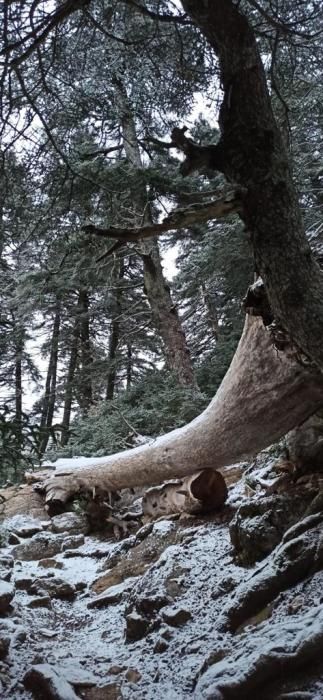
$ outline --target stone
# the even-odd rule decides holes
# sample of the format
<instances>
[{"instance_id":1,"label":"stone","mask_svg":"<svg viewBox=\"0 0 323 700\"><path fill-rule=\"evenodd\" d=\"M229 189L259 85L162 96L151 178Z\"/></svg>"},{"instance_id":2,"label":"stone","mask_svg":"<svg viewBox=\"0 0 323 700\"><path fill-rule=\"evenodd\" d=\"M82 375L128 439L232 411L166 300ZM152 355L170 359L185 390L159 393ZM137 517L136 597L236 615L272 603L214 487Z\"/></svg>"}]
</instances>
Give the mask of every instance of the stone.
<instances>
[{"instance_id":1,"label":"stone","mask_svg":"<svg viewBox=\"0 0 323 700\"><path fill-rule=\"evenodd\" d=\"M5 581L0 581L0 614L2 615L10 611L11 606L10 605L13 598L15 594L15 589L12 583Z\"/></svg>"},{"instance_id":2,"label":"stone","mask_svg":"<svg viewBox=\"0 0 323 700\"><path fill-rule=\"evenodd\" d=\"M31 592L38 594L46 593L50 598L67 599L71 599L75 597L76 593L75 586L67 581L57 577L51 578L39 578L34 580L31 590Z\"/></svg>"},{"instance_id":3,"label":"stone","mask_svg":"<svg viewBox=\"0 0 323 700\"><path fill-rule=\"evenodd\" d=\"M140 672L136 669L128 668L125 675L126 680L130 682L131 683L136 683L140 681L141 677L142 677Z\"/></svg>"},{"instance_id":4,"label":"stone","mask_svg":"<svg viewBox=\"0 0 323 700\"><path fill-rule=\"evenodd\" d=\"M170 606L163 609L162 613L162 617L164 621L174 627L178 627L183 625L187 622L192 618L191 612L183 608L179 608L175 606Z\"/></svg>"},{"instance_id":5,"label":"stone","mask_svg":"<svg viewBox=\"0 0 323 700\"><path fill-rule=\"evenodd\" d=\"M63 533L67 532L71 534L87 534L89 531L89 524L87 519L85 515L80 515L76 513L72 512L67 512L55 516L51 518L52 528L53 532L58 533Z\"/></svg>"},{"instance_id":6,"label":"stone","mask_svg":"<svg viewBox=\"0 0 323 700\"><path fill-rule=\"evenodd\" d=\"M47 607L47 608L51 607L51 598L48 596L38 596L29 600L26 606L30 608Z\"/></svg>"},{"instance_id":7,"label":"stone","mask_svg":"<svg viewBox=\"0 0 323 700\"><path fill-rule=\"evenodd\" d=\"M82 534L78 534L80 535L72 535L69 537L64 537L61 549L64 551L70 549L74 549L79 547L83 545L85 541L84 535Z\"/></svg>"},{"instance_id":8,"label":"stone","mask_svg":"<svg viewBox=\"0 0 323 700\"><path fill-rule=\"evenodd\" d=\"M120 686L116 683L110 683L103 686L96 686L92 688L87 689L82 692L82 696L84 700L122 700L123 697Z\"/></svg>"},{"instance_id":9,"label":"stone","mask_svg":"<svg viewBox=\"0 0 323 700\"><path fill-rule=\"evenodd\" d=\"M26 641L27 637L27 633L23 626L22 625L18 625L15 629L13 634L12 641L12 647L15 648L19 647L22 644Z\"/></svg>"},{"instance_id":10,"label":"stone","mask_svg":"<svg viewBox=\"0 0 323 700\"><path fill-rule=\"evenodd\" d=\"M26 590L28 593L31 589L33 584L33 579L22 574L17 574L15 578L14 582L16 589L21 590Z\"/></svg>"},{"instance_id":11,"label":"stone","mask_svg":"<svg viewBox=\"0 0 323 700\"><path fill-rule=\"evenodd\" d=\"M127 667L125 666L116 665L113 665L108 669L107 673L110 675L118 675L125 671Z\"/></svg>"},{"instance_id":12,"label":"stone","mask_svg":"<svg viewBox=\"0 0 323 700\"><path fill-rule=\"evenodd\" d=\"M58 554L61 550L64 539L61 535L56 535L47 532L43 532L35 535L27 542L16 546L12 551L14 558L26 561L39 560L46 558L50 558Z\"/></svg>"},{"instance_id":13,"label":"stone","mask_svg":"<svg viewBox=\"0 0 323 700\"><path fill-rule=\"evenodd\" d=\"M1 631L0 634L0 660L4 659L7 654L9 650L10 644L10 636L6 634L7 633Z\"/></svg>"},{"instance_id":14,"label":"stone","mask_svg":"<svg viewBox=\"0 0 323 700\"><path fill-rule=\"evenodd\" d=\"M20 544L20 539L15 533L11 532L8 537L8 544L11 545L15 545Z\"/></svg>"},{"instance_id":15,"label":"stone","mask_svg":"<svg viewBox=\"0 0 323 700\"><path fill-rule=\"evenodd\" d=\"M171 604L171 599L165 595L161 594L152 594L150 595L138 597L136 595L135 602L137 611L149 616L157 612L162 608Z\"/></svg>"},{"instance_id":16,"label":"stone","mask_svg":"<svg viewBox=\"0 0 323 700\"><path fill-rule=\"evenodd\" d=\"M48 664L44 663L45 664L36 664L26 673L23 680L25 688L31 692L34 698L46 698L46 700L79 700L73 688L64 678L59 676L55 669Z\"/></svg>"},{"instance_id":17,"label":"stone","mask_svg":"<svg viewBox=\"0 0 323 700\"><path fill-rule=\"evenodd\" d=\"M29 515L17 514L10 518L5 521L5 527L9 532L14 534L19 537L26 538L31 537L37 533L41 532L43 528L42 522L34 518Z\"/></svg>"},{"instance_id":18,"label":"stone","mask_svg":"<svg viewBox=\"0 0 323 700\"><path fill-rule=\"evenodd\" d=\"M120 585L112 586L105 592L89 601L87 605L88 609L95 608L99 608L119 603L121 601L124 591L124 587L121 583Z\"/></svg>"},{"instance_id":19,"label":"stone","mask_svg":"<svg viewBox=\"0 0 323 700\"><path fill-rule=\"evenodd\" d=\"M154 653L162 653L167 650L169 645L168 644L166 640L161 638L158 638L155 644L153 649Z\"/></svg>"},{"instance_id":20,"label":"stone","mask_svg":"<svg viewBox=\"0 0 323 700\"><path fill-rule=\"evenodd\" d=\"M42 559L38 562L38 566L45 568L51 568L60 569L64 568L64 566L63 562L61 562L53 558L45 558L47 559Z\"/></svg>"},{"instance_id":21,"label":"stone","mask_svg":"<svg viewBox=\"0 0 323 700\"><path fill-rule=\"evenodd\" d=\"M2 555L0 555L0 566L7 568L13 568L14 564L14 560L13 556L4 554Z\"/></svg>"},{"instance_id":22,"label":"stone","mask_svg":"<svg viewBox=\"0 0 323 700\"><path fill-rule=\"evenodd\" d=\"M126 632L125 630L126 641L136 641L141 639L148 633L149 629L149 621L135 611L134 611L126 615Z\"/></svg>"},{"instance_id":23,"label":"stone","mask_svg":"<svg viewBox=\"0 0 323 700\"><path fill-rule=\"evenodd\" d=\"M0 581L2 581L9 582L11 578L12 574L12 570L7 568L3 567L0 566Z\"/></svg>"},{"instance_id":24,"label":"stone","mask_svg":"<svg viewBox=\"0 0 323 700\"><path fill-rule=\"evenodd\" d=\"M274 494L256 500L252 499L246 500L240 505L230 523L229 529L231 541L239 561L243 564L250 565L268 555L281 541L284 532L302 518L312 498L311 494L305 489L287 494Z\"/></svg>"}]
</instances>

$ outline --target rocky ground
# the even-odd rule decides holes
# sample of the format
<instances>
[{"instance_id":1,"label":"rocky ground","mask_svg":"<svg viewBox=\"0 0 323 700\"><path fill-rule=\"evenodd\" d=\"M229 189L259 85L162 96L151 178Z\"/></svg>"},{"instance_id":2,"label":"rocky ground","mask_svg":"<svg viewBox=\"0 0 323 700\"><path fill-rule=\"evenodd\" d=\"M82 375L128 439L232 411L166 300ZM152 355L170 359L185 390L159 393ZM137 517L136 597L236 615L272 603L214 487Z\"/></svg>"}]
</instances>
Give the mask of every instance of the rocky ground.
<instances>
[{"instance_id":1,"label":"rocky ground","mask_svg":"<svg viewBox=\"0 0 323 700\"><path fill-rule=\"evenodd\" d=\"M229 501L221 512L202 517L182 516L176 520L162 520L143 524L117 541L113 533L89 534L88 519L82 514L71 512L49 518L44 510L41 497L29 487L1 490L3 544L0 557L0 697L9 700L40 698L52 700L111 700L124 699L171 700L187 698L221 700L236 698L271 700L318 700L323 698L323 553L321 491L317 474L290 480L290 475L277 478L269 452L261 463L245 469L245 478L229 489Z\"/></svg>"}]
</instances>

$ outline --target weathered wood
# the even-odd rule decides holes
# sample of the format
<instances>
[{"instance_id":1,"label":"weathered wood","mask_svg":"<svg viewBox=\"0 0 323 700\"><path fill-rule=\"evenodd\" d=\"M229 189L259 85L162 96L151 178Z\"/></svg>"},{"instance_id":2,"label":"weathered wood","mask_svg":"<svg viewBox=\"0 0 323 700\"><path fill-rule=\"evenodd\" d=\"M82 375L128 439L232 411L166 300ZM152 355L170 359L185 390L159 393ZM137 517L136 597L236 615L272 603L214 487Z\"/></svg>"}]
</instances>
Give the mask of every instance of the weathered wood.
<instances>
[{"instance_id":1,"label":"weathered wood","mask_svg":"<svg viewBox=\"0 0 323 700\"><path fill-rule=\"evenodd\" d=\"M228 494L226 483L224 478L218 471L211 469L204 469L196 474L186 477L181 480L177 480L149 489L144 496L142 500L143 514L153 517L182 512L191 513L204 513L218 509L224 504Z\"/></svg>"},{"instance_id":2,"label":"weathered wood","mask_svg":"<svg viewBox=\"0 0 323 700\"><path fill-rule=\"evenodd\" d=\"M303 422L323 404L323 375L310 366L303 366L292 356L275 348L270 334L259 317L247 316L243 333L231 365L215 397L203 413L187 425L155 440L150 444L109 456L106 462L90 468L82 467L56 472L46 483L46 500L49 507L57 503L63 504L79 492L100 492L113 491L133 486L146 486L189 475L206 468L220 469L256 453L284 435L294 426Z\"/></svg>"}]
</instances>

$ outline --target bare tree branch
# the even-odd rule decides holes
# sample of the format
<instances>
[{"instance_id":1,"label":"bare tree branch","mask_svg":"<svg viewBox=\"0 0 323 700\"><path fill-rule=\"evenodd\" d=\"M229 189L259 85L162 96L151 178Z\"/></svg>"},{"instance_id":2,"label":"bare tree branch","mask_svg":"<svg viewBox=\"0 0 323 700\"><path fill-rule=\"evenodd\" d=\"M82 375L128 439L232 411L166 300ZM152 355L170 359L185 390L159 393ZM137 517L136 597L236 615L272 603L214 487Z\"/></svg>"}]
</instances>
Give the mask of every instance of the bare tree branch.
<instances>
[{"instance_id":1,"label":"bare tree branch","mask_svg":"<svg viewBox=\"0 0 323 700\"><path fill-rule=\"evenodd\" d=\"M302 38L307 41L311 40L321 34L323 30L321 30L312 34L303 33L294 29L289 25L285 23L282 19L274 17L269 13L255 0L248 0L249 5L250 5L259 12L260 15L274 28L281 33L287 35L291 35Z\"/></svg>"},{"instance_id":2,"label":"bare tree branch","mask_svg":"<svg viewBox=\"0 0 323 700\"><path fill-rule=\"evenodd\" d=\"M166 231L185 228L194 225L207 222L212 219L222 218L230 214L240 212L243 205L242 199L243 195L243 189L228 192L223 198L204 203L196 203L184 209L177 209L171 212L162 222L140 227L128 228L121 228L113 227L103 228L97 227L92 224L86 225L82 228L86 233L99 235L105 237L118 239L124 242L126 241L131 242L161 234ZM104 257L113 251L108 250Z\"/></svg>"}]
</instances>

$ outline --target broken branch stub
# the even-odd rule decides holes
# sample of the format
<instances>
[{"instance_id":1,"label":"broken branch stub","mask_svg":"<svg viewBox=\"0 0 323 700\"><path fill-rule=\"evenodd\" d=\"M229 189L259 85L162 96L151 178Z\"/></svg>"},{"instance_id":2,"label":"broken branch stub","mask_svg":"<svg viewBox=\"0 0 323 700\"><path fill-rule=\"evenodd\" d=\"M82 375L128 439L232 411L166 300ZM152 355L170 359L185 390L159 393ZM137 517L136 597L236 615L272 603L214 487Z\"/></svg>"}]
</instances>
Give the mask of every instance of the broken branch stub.
<instances>
[{"instance_id":1,"label":"broken branch stub","mask_svg":"<svg viewBox=\"0 0 323 700\"><path fill-rule=\"evenodd\" d=\"M142 502L143 514L147 516L154 517L183 512L195 514L209 512L221 508L224 504L226 500L228 491L224 478L220 472L210 469L204 469L198 473L180 480L173 481L148 490L143 498Z\"/></svg>"}]
</instances>

